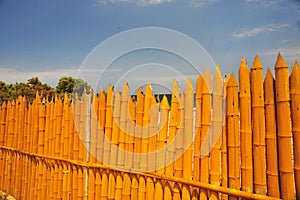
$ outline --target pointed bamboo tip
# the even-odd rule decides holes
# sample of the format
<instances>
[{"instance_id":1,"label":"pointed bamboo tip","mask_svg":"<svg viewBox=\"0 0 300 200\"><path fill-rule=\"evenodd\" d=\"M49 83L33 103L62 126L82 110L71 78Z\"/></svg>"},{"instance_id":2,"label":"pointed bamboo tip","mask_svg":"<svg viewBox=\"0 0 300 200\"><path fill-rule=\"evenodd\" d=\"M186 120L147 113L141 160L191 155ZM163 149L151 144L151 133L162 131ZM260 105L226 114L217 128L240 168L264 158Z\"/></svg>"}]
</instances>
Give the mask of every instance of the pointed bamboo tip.
<instances>
[{"instance_id":1,"label":"pointed bamboo tip","mask_svg":"<svg viewBox=\"0 0 300 200\"><path fill-rule=\"evenodd\" d=\"M193 85L192 84L191 79L189 76L186 84L186 90L188 88L189 89L193 89Z\"/></svg>"},{"instance_id":2,"label":"pointed bamboo tip","mask_svg":"<svg viewBox=\"0 0 300 200\"><path fill-rule=\"evenodd\" d=\"M178 98L179 94L179 90L180 92L179 88L178 83L175 79L173 79L172 88L172 96L174 96Z\"/></svg>"},{"instance_id":3,"label":"pointed bamboo tip","mask_svg":"<svg viewBox=\"0 0 300 200\"><path fill-rule=\"evenodd\" d=\"M230 77L228 81L228 86L236 86L237 88L238 84L237 81L233 73L230 75Z\"/></svg>"},{"instance_id":4,"label":"pointed bamboo tip","mask_svg":"<svg viewBox=\"0 0 300 200\"><path fill-rule=\"evenodd\" d=\"M217 64L216 67L215 74L218 73L218 74L222 74L219 66Z\"/></svg>"},{"instance_id":5,"label":"pointed bamboo tip","mask_svg":"<svg viewBox=\"0 0 300 200\"><path fill-rule=\"evenodd\" d=\"M16 105L15 100L16 99L13 99L11 104L12 106Z\"/></svg>"},{"instance_id":6,"label":"pointed bamboo tip","mask_svg":"<svg viewBox=\"0 0 300 200\"><path fill-rule=\"evenodd\" d=\"M293 77L291 78L295 77L297 79L300 75L300 70L299 65L297 61L295 61L295 63L293 65L292 71L290 77Z\"/></svg>"},{"instance_id":7,"label":"pointed bamboo tip","mask_svg":"<svg viewBox=\"0 0 300 200\"><path fill-rule=\"evenodd\" d=\"M206 82L207 81L203 81L202 90L202 94L209 94L210 92L210 91Z\"/></svg>"},{"instance_id":8,"label":"pointed bamboo tip","mask_svg":"<svg viewBox=\"0 0 300 200\"><path fill-rule=\"evenodd\" d=\"M241 73L247 73L248 75L249 71L245 58L246 57L242 57L239 70L239 75L240 73L239 77L242 77Z\"/></svg>"},{"instance_id":9,"label":"pointed bamboo tip","mask_svg":"<svg viewBox=\"0 0 300 200\"><path fill-rule=\"evenodd\" d=\"M202 93L203 78L202 74L200 73L197 80L196 87L196 97L199 98L201 97Z\"/></svg>"},{"instance_id":10,"label":"pointed bamboo tip","mask_svg":"<svg viewBox=\"0 0 300 200\"><path fill-rule=\"evenodd\" d=\"M2 105L2 109L6 109L7 107L7 106L6 102L3 102Z\"/></svg>"},{"instance_id":11,"label":"pointed bamboo tip","mask_svg":"<svg viewBox=\"0 0 300 200\"><path fill-rule=\"evenodd\" d=\"M164 95L161 102L161 107L165 109L170 109L170 108L167 97L165 96L167 95Z\"/></svg>"},{"instance_id":12,"label":"pointed bamboo tip","mask_svg":"<svg viewBox=\"0 0 300 200\"><path fill-rule=\"evenodd\" d=\"M265 78L265 80L273 80L274 78L272 74L271 69L268 67Z\"/></svg>"},{"instance_id":13,"label":"pointed bamboo tip","mask_svg":"<svg viewBox=\"0 0 300 200\"><path fill-rule=\"evenodd\" d=\"M275 69L280 68L288 68L288 66L285 61L281 55L281 54L279 51L277 58L275 66Z\"/></svg>"},{"instance_id":14,"label":"pointed bamboo tip","mask_svg":"<svg viewBox=\"0 0 300 200\"><path fill-rule=\"evenodd\" d=\"M39 97L39 93L40 92L36 91L35 99L39 100L40 96Z\"/></svg>"},{"instance_id":15,"label":"pointed bamboo tip","mask_svg":"<svg viewBox=\"0 0 300 200\"><path fill-rule=\"evenodd\" d=\"M262 64L257 54L256 55L253 62L252 67L252 69L262 69Z\"/></svg>"},{"instance_id":16,"label":"pointed bamboo tip","mask_svg":"<svg viewBox=\"0 0 300 200\"><path fill-rule=\"evenodd\" d=\"M149 95L151 96L152 94L152 87L150 83L149 82L146 86L146 90L145 88L146 92L146 96Z\"/></svg>"}]
</instances>

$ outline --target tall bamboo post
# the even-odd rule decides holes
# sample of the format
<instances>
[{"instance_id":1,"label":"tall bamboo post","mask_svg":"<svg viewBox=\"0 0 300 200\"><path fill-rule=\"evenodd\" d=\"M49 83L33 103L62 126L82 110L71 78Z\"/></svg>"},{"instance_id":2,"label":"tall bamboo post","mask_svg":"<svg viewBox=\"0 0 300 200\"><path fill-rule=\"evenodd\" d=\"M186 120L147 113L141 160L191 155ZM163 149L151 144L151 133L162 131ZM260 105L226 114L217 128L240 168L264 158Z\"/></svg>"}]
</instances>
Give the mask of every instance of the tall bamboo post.
<instances>
[{"instance_id":1,"label":"tall bamboo post","mask_svg":"<svg viewBox=\"0 0 300 200\"><path fill-rule=\"evenodd\" d=\"M257 55L256 55L252 65L251 72L251 83L252 110L253 132L253 153L254 161L253 159L254 169L254 189L255 193L265 195L267 191L266 184L266 168L265 145L265 124L264 103L263 80L263 72L262 65Z\"/></svg>"},{"instance_id":2,"label":"tall bamboo post","mask_svg":"<svg viewBox=\"0 0 300 200\"><path fill-rule=\"evenodd\" d=\"M11 119L11 124L12 128L11 137L12 141L11 143L11 147L16 148L16 144L18 136L17 128L18 120L18 115L16 103L17 103L14 99L12 102L12 111L13 115ZM16 160L14 155L12 153L11 156L11 168L9 174L10 172L10 177L9 190L8 190L10 194L16 195L14 189L15 191L16 169Z\"/></svg>"},{"instance_id":3,"label":"tall bamboo post","mask_svg":"<svg viewBox=\"0 0 300 200\"><path fill-rule=\"evenodd\" d=\"M6 102L3 102L1 106L0 117L0 145L5 145L5 137L6 133L5 129L6 125L6 118L7 120L6 113L7 113L6 108ZM3 188L4 188L4 184L3 179L4 181L5 162L5 152L1 151L0 152L1 159L0 166L0 187Z\"/></svg>"},{"instance_id":4,"label":"tall bamboo post","mask_svg":"<svg viewBox=\"0 0 300 200\"><path fill-rule=\"evenodd\" d=\"M120 200L122 199L123 183L122 175L121 174L117 174L116 179L115 195L115 200Z\"/></svg>"},{"instance_id":5,"label":"tall bamboo post","mask_svg":"<svg viewBox=\"0 0 300 200\"><path fill-rule=\"evenodd\" d=\"M99 99L98 99L96 94L94 93L92 97L92 102L91 109L90 114L91 112L91 125L90 127L91 131L90 142L89 161L91 163L95 163L96 161L100 162L101 160L98 159L97 150L97 146L98 142L97 138L98 136L98 132L97 132L99 124L98 121L97 110L99 106ZM100 132L99 134L104 134ZM89 170L91 170L90 168Z\"/></svg>"},{"instance_id":6,"label":"tall bamboo post","mask_svg":"<svg viewBox=\"0 0 300 200\"><path fill-rule=\"evenodd\" d=\"M183 151L184 151L183 147L184 129L184 104L185 98L183 93L181 93L178 106L177 117L177 133L175 141L175 159L174 172L174 176L179 177L183 177Z\"/></svg>"},{"instance_id":7,"label":"tall bamboo post","mask_svg":"<svg viewBox=\"0 0 300 200\"><path fill-rule=\"evenodd\" d=\"M292 134L291 130L290 107L289 86L288 67L280 53L279 52L275 66L276 88L276 97L277 119L277 124L278 144L279 164L280 180L281 198L286 199L295 199L295 188L293 175L292 152Z\"/></svg>"},{"instance_id":8,"label":"tall bamboo post","mask_svg":"<svg viewBox=\"0 0 300 200\"><path fill-rule=\"evenodd\" d=\"M155 191L153 179L151 177L147 177L146 180L146 200L153 200L154 198L154 191Z\"/></svg>"},{"instance_id":9,"label":"tall bamboo post","mask_svg":"<svg viewBox=\"0 0 300 200\"><path fill-rule=\"evenodd\" d=\"M151 121L150 122L149 132L148 134L149 138L148 143L149 141L148 154L148 159L147 170L150 171L155 171L156 167L157 157L157 147L158 123L158 119L159 105L156 101L155 97L153 96L152 95L151 102L151 106L149 112L150 117Z\"/></svg>"},{"instance_id":10,"label":"tall bamboo post","mask_svg":"<svg viewBox=\"0 0 300 200\"><path fill-rule=\"evenodd\" d=\"M101 177L100 170L98 169L96 170L95 171L95 184L94 182L95 186L95 197L98 198L101 196Z\"/></svg>"},{"instance_id":11,"label":"tall bamboo post","mask_svg":"<svg viewBox=\"0 0 300 200\"><path fill-rule=\"evenodd\" d=\"M292 72L290 76L290 89L291 105L292 127L293 140L294 160L294 171L295 175L296 193L296 198L300 200L300 110L299 112L300 106L300 69L297 61L293 64L293 68Z\"/></svg>"},{"instance_id":12,"label":"tall bamboo post","mask_svg":"<svg viewBox=\"0 0 300 200\"><path fill-rule=\"evenodd\" d=\"M110 159L112 135L113 114L113 109L114 97L113 88L110 86L109 85L107 92L106 111L105 130L104 144L104 148L103 163L105 164L109 164Z\"/></svg>"},{"instance_id":13,"label":"tall bamboo post","mask_svg":"<svg viewBox=\"0 0 300 200\"><path fill-rule=\"evenodd\" d=\"M126 131L127 129L127 131L125 139L125 169L129 170L132 169L133 165L133 161L134 143L134 132L135 126L134 128L135 120L135 105L132 99L133 98L129 98L128 105L127 124Z\"/></svg>"},{"instance_id":14,"label":"tall bamboo post","mask_svg":"<svg viewBox=\"0 0 300 200\"><path fill-rule=\"evenodd\" d=\"M276 126L276 117L275 104L274 79L270 69L268 68L264 82L264 88L265 110L265 122L266 128L265 126L266 133L265 138L266 136L266 161L267 161L266 165L267 183L267 195L273 197L280 198L279 184L278 167L277 145Z\"/></svg>"},{"instance_id":15,"label":"tall bamboo post","mask_svg":"<svg viewBox=\"0 0 300 200\"><path fill-rule=\"evenodd\" d=\"M139 184L138 195L138 199L141 200L145 200L146 198L146 186L145 177L141 176L139 178Z\"/></svg>"},{"instance_id":16,"label":"tall bamboo post","mask_svg":"<svg viewBox=\"0 0 300 200\"><path fill-rule=\"evenodd\" d=\"M143 96L140 86L137 91L136 113L136 123L135 130L134 149L134 169L140 169L141 155L142 135L143 118L144 110L144 94Z\"/></svg>"},{"instance_id":17,"label":"tall bamboo post","mask_svg":"<svg viewBox=\"0 0 300 200\"><path fill-rule=\"evenodd\" d=\"M129 174L125 173L123 177L124 181L123 179L123 184L122 189L123 187L122 194L122 198L120 199L125 200L130 200L131 194L131 180Z\"/></svg>"},{"instance_id":18,"label":"tall bamboo post","mask_svg":"<svg viewBox=\"0 0 300 200\"><path fill-rule=\"evenodd\" d=\"M100 199L103 200L107 200L108 198L109 189L113 184L114 188L113 186L113 192L115 189L115 184L114 186L115 181L113 175L110 174L109 176L110 182L108 179L108 175L106 171L105 170L102 174L101 187L101 192ZM113 180L110 179L112 178ZM110 177L111 176L113 177Z\"/></svg>"},{"instance_id":19,"label":"tall bamboo post","mask_svg":"<svg viewBox=\"0 0 300 200\"><path fill-rule=\"evenodd\" d=\"M190 78L189 77L186 84L185 93L185 98L184 105L185 109L184 116L184 130L183 145L184 149L183 160L183 177L186 179L192 179L192 166L193 146L192 147L193 139L193 118L194 98L194 89L191 82Z\"/></svg>"},{"instance_id":20,"label":"tall bamboo post","mask_svg":"<svg viewBox=\"0 0 300 200\"><path fill-rule=\"evenodd\" d=\"M12 127L11 122L12 114L11 103L12 102L8 101L7 106L7 113L6 124L6 128L5 133L6 131L5 138L4 142L6 146L10 147L12 139L11 137ZM6 192L9 190L9 183L10 179L9 174L10 176L9 172L11 169L11 157L10 152L6 152L5 161L3 166L4 172L3 185Z\"/></svg>"},{"instance_id":21,"label":"tall bamboo post","mask_svg":"<svg viewBox=\"0 0 300 200\"><path fill-rule=\"evenodd\" d=\"M148 169L148 158L147 154L149 149L149 136L150 120L149 111L151 106L152 94L152 89L150 84L149 82L146 86L146 91L144 105L143 125L142 139L141 154L141 158L140 169L144 171Z\"/></svg>"},{"instance_id":22,"label":"tall bamboo post","mask_svg":"<svg viewBox=\"0 0 300 200\"><path fill-rule=\"evenodd\" d=\"M102 185L103 185L105 191L109 191L107 193L107 196L104 198L102 199L107 199L108 196L108 199L115 199L115 193L116 185L116 181L114 173L109 173L109 179L107 184L107 181L105 180L108 178L104 177L105 179L103 179L102 181ZM104 183L103 180L105 181ZM105 176L107 176L106 174ZM108 186L106 185L108 184Z\"/></svg>"},{"instance_id":23,"label":"tall bamboo post","mask_svg":"<svg viewBox=\"0 0 300 200\"><path fill-rule=\"evenodd\" d=\"M172 88L172 92L171 107L170 111L169 130L169 135L167 139L167 149L166 166L167 164L166 171L166 176L173 176L174 174L175 151L175 146L176 144L175 137L177 133L177 120L179 101L179 88L177 83L175 79L173 79Z\"/></svg>"},{"instance_id":24,"label":"tall bamboo post","mask_svg":"<svg viewBox=\"0 0 300 200\"><path fill-rule=\"evenodd\" d=\"M139 184L137 176L132 176L131 192L131 200L138 200L138 194Z\"/></svg>"},{"instance_id":25,"label":"tall bamboo post","mask_svg":"<svg viewBox=\"0 0 300 200\"><path fill-rule=\"evenodd\" d=\"M99 96L98 113L98 124L97 129L98 127L97 134L97 160L101 163L103 163L104 142L104 137L105 137L104 133L106 120L106 100L105 91L101 89Z\"/></svg>"},{"instance_id":26,"label":"tall bamboo post","mask_svg":"<svg viewBox=\"0 0 300 200\"><path fill-rule=\"evenodd\" d=\"M119 140L118 159L118 166L122 168L124 168L125 164L125 153L124 155L125 149L125 139L127 132L127 122L128 108L129 92L129 88L127 83L125 82L123 85L122 89L121 98L121 106L120 125L120 133Z\"/></svg>"},{"instance_id":27,"label":"tall bamboo post","mask_svg":"<svg viewBox=\"0 0 300 200\"><path fill-rule=\"evenodd\" d=\"M162 200L164 199L163 192L163 185L161 181L159 180L157 180L155 186L155 190L154 199L158 200Z\"/></svg>"},{"instance_id":28,"label":"tall bamboo post","mask_svg":"<svg viewBox=\"0 0 300 200\"><path fill-rule=\"evenodd\" d=\"M168 102L167 97L164 95L162 100L160 104L160 114L161 112L160 122L159 126L160 126L159 130L158 141L158 152L157 159L156 170L158 174L165 174L166 172L166 151L164 151L165 147L167 143L168 123L169 125L168 120L169 112L170 108ZM156 186L159 187L161 186Z\"/></svg>"},{"instance_id":29,"label":"tall bamboo post","mask_svg":"<svg viewBox=\"0 0 300 200\"><path fill-rule=\"evenodd\" d=\"M230 188L239 190L240 188L240 173L239 142L239 122L238 99L238 85L236 80L233 74L232 74L228 82L227 89L227 132L228 138L227 136L228 156L228 168L229 186Z\"/></svg>"},{"instance_id":30,"label":"tall bamboo post","mask_svg":"<svg viewBox=\"0 0 300 200\"><path fill-rule=\"evenodd\" d=\"M218 66L217 65L214 75L214 89L213 93L212 116L212 131L210 149L211 149L210 164L209 178L211 183L215 185L220 185L221 171L221 136L224 118L223 117L224 113L223 112L223 80L221 72ZM218 199L218 193L214 192L212 192L210 196L210 199Z\"/></svg>"},{"instance_id":31,"label":"tall bamboo post","mask_svg":"<svg viewBox=\"0 0 300 200\"><path fill-rule=\"evenodd\" d=\"M250 77L250 72L244 57L243 56L240 66L239 72L240 100L240 136L241 170L241 190L249 192L253 192L253 158L252 153L253 155L252 146L252 132L251 109L251 100Z\"/></svg>"},{"instance_id":32,"label":"tall bamboo post","mask_svg":"<svg viewBox=\"0 0 300 200\"><path fill-rule=\"evenodd\" d=\"M110 165L114 167L118 166L117 165L118 148L119 140L120 126L119 128L120 120L121 102L120 92L116 92L115 97L114 105L113 118L112 135L111 148Z\"/></svg>"},{"instance_id":33,"label":"tall bamboo post","mask_svg":"<svg viewBox=\"0 0 300 200\"><path fill-rule=\"evenodd\" d=\"M203 78L201 74L199 74L196 85L196 110L195 123L196 129L194 141L194 167L193 178L195 181L199 181L200 179L200 156L201 130L201 124L202 118L201 120L202 112L202 92Z\"/></svg>"}]
</instances>

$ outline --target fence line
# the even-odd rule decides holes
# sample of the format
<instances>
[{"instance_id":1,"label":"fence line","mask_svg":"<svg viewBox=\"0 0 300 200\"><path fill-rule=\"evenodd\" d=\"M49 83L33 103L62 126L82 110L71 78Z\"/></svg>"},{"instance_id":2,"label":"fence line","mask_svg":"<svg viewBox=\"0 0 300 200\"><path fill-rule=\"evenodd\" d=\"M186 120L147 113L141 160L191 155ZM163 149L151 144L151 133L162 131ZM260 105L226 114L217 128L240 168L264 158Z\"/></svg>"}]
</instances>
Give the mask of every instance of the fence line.
<instances>
[{"instance_id":1,"label":"fence line","mask_svg":"<svg viewBox=\"0 0 300 200\"><path fill-rule=\"evenodd\" d=\"M150 84L146 85L144 93L140 87L134 100L130 95L128 84L124 83L121 93L109 86L106 93L102 88L99 94L77 96L72 99L67 95L43 99L37 93L34 101L30 105L24 97L2 103L0 111L0 189L19 199L87 199L231 199L240 198L267 199L277 198L290 199L300 198L300 139L299 134L300 104L300 70L297 61L294 65L290 76L285 62L279 53L275 66L275 80L269 68L263 81L263 68L257 55L254 60L250 71L244 58L241 62L238 82L233 74L224 80L217 66L213 79L208 69L204 75L199 74L195 91L189 78L185 87L181 93L175 79L173 83L171 103L164 95L160 103L154 96Z\"/></svg>"}]
</instances>

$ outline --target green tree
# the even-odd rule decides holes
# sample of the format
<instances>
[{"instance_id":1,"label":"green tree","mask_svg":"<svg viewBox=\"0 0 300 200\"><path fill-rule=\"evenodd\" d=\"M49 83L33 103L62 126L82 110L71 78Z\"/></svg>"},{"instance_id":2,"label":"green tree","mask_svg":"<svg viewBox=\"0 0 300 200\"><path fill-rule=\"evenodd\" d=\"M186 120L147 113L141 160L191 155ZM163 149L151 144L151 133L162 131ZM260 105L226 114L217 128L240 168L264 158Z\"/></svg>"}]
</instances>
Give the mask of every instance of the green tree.
<instances>
[{"instance_id":1,"label":"green tree","mask_svg":"<svg viewBox=\"0 0 300 200\"><path fill-rule=\"evenodd\" d=\"M72 77L68 76L65 76L60 78L58 83L56 87L56 92L60 94L66 93L73 94L77 93L80 96L82 96L84 89L88 94L93 92L93 90L89 84L81 79L76 79Z\"/></svg>"}]
</instances>

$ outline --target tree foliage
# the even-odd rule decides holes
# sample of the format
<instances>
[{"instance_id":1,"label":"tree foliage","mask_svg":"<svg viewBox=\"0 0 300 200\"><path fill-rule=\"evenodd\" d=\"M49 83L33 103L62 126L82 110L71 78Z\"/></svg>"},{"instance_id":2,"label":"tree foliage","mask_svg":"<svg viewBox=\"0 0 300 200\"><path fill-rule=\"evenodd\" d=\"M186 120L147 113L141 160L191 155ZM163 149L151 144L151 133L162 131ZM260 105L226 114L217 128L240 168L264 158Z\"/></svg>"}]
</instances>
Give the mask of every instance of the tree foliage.
<instances>
[{"instance_id":1,"label":"tree foliage","mask_svg":"<svg viewBox=\"0 0 300 200\"><path fill-rule=\"evenodd\" d=\"M81 79L76 79L69 76L65 76L61 78L60 79L56 87L56 92L60 94L61 93L66 93L73 94L77 93L79 96L83 96L82 95L85 90L88 94L93 92L93 91L90 85L86 82Z\"/></svg>"}]
</instances>

